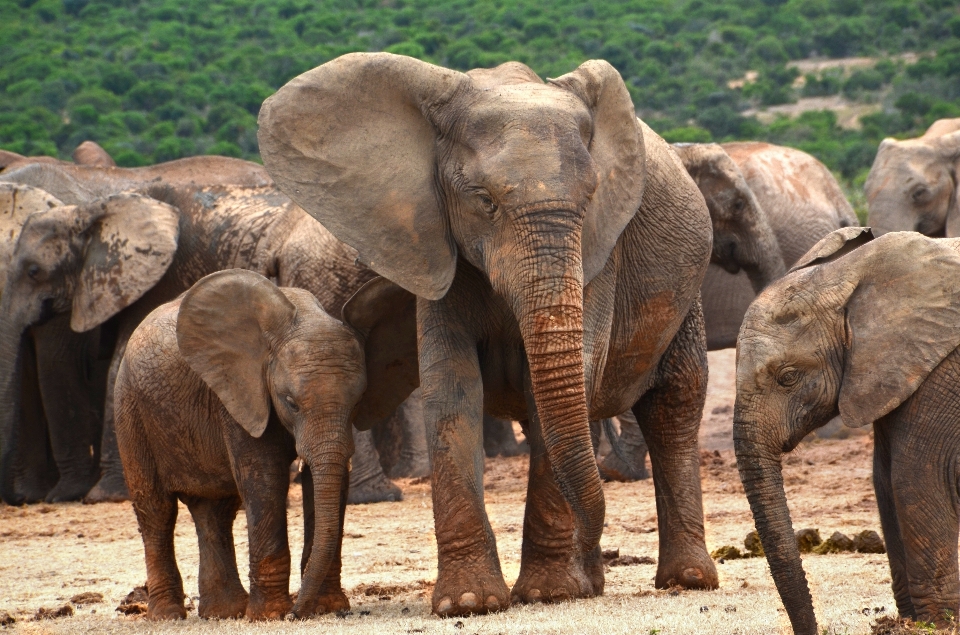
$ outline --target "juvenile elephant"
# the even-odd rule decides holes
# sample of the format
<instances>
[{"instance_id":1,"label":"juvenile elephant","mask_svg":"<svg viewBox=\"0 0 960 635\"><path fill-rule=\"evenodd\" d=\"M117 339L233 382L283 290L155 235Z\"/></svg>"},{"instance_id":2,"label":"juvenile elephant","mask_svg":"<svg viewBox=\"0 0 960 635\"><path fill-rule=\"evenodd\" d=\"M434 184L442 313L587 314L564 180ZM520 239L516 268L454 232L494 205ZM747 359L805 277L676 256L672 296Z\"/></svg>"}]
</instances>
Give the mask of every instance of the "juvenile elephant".
<instances>
[{"instance_id":1,"label":"juvenile elephant","mask_svg":"<svg viewBox=\"0 0 960 635\"><path fill-rule=\"evenodd\" d=\"M734 417L734 442L740 474L772 574L796 634L811 635L819 632L788 510L781 470L781 455L794 449L803 437L839 414L847 426L873 425L875 435L874 484L890 565L893 590L901 616L941 624L960 610L960 582L957 557L958 514L957 491L960 431L955 418L960 405L956 388L960 365L960 241L930 239L912 232L891 233L872 241L868 228L847 228L828 235L795 265L789 274L763 291L747 312L738 343L737 393Z\"/></svg>"},{"instance_id":2,"label":"juvenile elephant","mask_svg":"<svg viewBox=\"0 0 960 635\"><path fill-rule=\"evenodd\" d=\"M746 309L762 288L777 278L820 239L833 230L859 224L836 179L824 165L811 156L795 149L758 142L735 142L723 144L692 144L675 148L706 199L714 231L714 248L711 264L701 286L708 350L733 347Z\"/></svg>"},{"instance_id":3,"label":"juvenile elephant","mask_svg":"<svg viewBox=\"0 0 960 635\"><path fill-rule=\"evenodd\" d=\"M20 236L0 306L0 409L2 456L0 463L0 494L8 504L25 500L14 490L16 457L21 448L16 432L20 407L18 362L24 355L22 335L30 328L58 315L68 317L73 330L82 333L110 321L116 336L107 380L100 482L86 497L90 501L125 499L127 494L114 436L112 385L127 339L143 318L157 306L176 297L204 275L227 268L245 268L278 280L280 285L304 288L313 292L330 312L339 311L346 299L375 274L354 264L357 252L341 243L274 187L176 187L160 184L144 190L146 194L124 193L80 205L57 207L30 215ZM71 419L51 421L51 434L71 428Z\"/></svg>"},{"instance_id":4,"label":"juvenile elephant","mask_svg":"<svg viewBox=\"0 0 960 635\"><path fill-rule=\"evenodd\" d=\"M149 591L148 617L154 619L185 618L183 586L173 551L178 498L190 508L199 538L199 616L209 618L280 619L292 611L289 590L290 558L285 517L290 464L297 455L305 462L303 489L305 547L301 561L302 583L293 614L298 617L350 608L340 584L340 552L354 417L363 428L370 411L395 409L403 399L393 387L377 384L399 365L416 376L415 301L409 294L381 278L371 283L343 308L344 324L327 315L313 296L302 289L280 288L255 272L235 269L208 275L178 299L158 307L134 330L119 368L116 387L116 434L144 545ZM238 577L231 526L241 505L247 517L250 550L250 596Z\"/></svg>"},{"instance_id":5,"label":"juvenile elephant","mask_svg":"<svg viewBox=\"0 0 960 635\"><path fill-rule=\"evenodd\" d=\"M697 443L706 379L705 346L698 292L711 252L710 222L704 199L669 146L637 118L627 90L617 71L605 61L591 61L547 84L519 62L463 74L400 55L359 53L342 56L292 80L262 105L258 138L265 165L279 186L342 241L358 249L361 261L417 296L421 388L427 425L436 427L432 488L439 563L431 608L440 616L501 610L511 603L483 502L482 414L525 422L531 459L520 573L511 595L515 602L557 601L603 593L603 571L599 547L604 519L603 491L592 450L589 422L634 408L650 445L656 483L661 543L656 585L716 588L717 572L705 549Z\"/></svg>"},{"instance_id":6,"label":"juvenile elephant","mask_svg":"<svg viewBox=\"0 0 960 635\"><path fill-rule=\"evenodd\" d=\"M960 118L937 120L920 138L901 140L886 138L880 145L864 187L869 209L868 223L878 235L891 231L916 231L932 237L960 237L960 182L957 177L960 166Z\"/></svg>"}]
</instances>

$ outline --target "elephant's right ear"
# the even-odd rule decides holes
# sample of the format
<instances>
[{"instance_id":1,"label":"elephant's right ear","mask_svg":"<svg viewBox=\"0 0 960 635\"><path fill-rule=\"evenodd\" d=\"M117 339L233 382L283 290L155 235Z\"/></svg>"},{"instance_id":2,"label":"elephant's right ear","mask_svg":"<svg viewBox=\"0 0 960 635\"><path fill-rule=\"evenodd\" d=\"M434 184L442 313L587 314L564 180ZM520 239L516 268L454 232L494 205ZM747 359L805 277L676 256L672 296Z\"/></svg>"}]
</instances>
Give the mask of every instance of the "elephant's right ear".
<instances>
[{"instance_id":1,"label":"elephant's right ear","mask_svg":"<svg viewBox=\"0 0 960 635\"><path fill-rule=\"evenodd\" d=\"M437 131L430 119L460 90L472 84L466 75L407 57L383 53L355 53L341 56L295 78L266 100L260 110L258 140L264 164L280 188L342 241L358 250L361 262L415 294L433 300L444 296L455 275L456 251L435 185Z\"/></svg>"},{"instance_id":2,"label":"elephant's right ear","mask_svg":"<svg viewBox=\"0 0 960 635\"><path fill-rule=\"evenodd\" d=\"M54 207L62 206L61 202L43 190L23 185L11 183L0 183L0 289L1 291L6 281L7 270L21 230L28 217L33 213L47 210Z\"/></svg>"},{"instance_id":3,"label":"elephant's right ear","mask_svg":"<svg viewBox=\"0 0 960 635\"><path fill-rule=\"evenodd\" d=\"M122 193L77 208L78 225L88 237L72 309L71 327L74 331L83 332L101 324L121 310L129 306L160 281L172 262L178 246L180 213L176 208L148 197L131 193Z\"/></svg>"},{"instance_id":4,"label":"elephant's right ear","mask_svg":"<svg viewBox=\"0 0 960 635\"><path fill-rule=\"evenodd\" d=\"M416 296L384 278L378 277L366 283L343 307L343 321L353 327L363 338L367 380L367 388L358 405L354 425L360 430L366 430L389 417L419 384L418 348L416 314Z\"/></svg>"},{"instance_id":5,"label":"elephant's right ear","mask_svg":"<svg viewBox=\"0 0 960 635\"><path fill-rule=\"evenodd\" d=\"M804 268L826 263L837 259L849 253L859 247L873 240L874 236L870 227L846 227L832 231L819 241L791 267L787 273L791 273Z\"/></svg>"},{"instance_id":6,"label":"elephant's right ear","mask_svg":"<svg viewBox=\"0 0 960 635\"><path fill-rule=\"evenodd\" d=\"M914 232L895 232L884 235L843 260L825 265L820 274L845 276L856 285L843 310L846 350L838 406L845 424L854 428L870 424L887 414L911 396L940 362L960 345L960 256L947 241L931 239Z\"/></svg>"},{"instance_id":7,"label":"elephant's right ear","mask_svg":"<svg viewBox=\"0 0 960 635\"><path fill-rule=\"evenodd\" d=\"M177 320L177 341L181 353L189 365L217 395L230 415L253 437L261 437L268 423L272 406L266 378L272 342L290 327L297 314L296 306L272 283L261 275L247 270L233 269L215 273L202 278L183 296Z\"/></svg>"}]
</instances>

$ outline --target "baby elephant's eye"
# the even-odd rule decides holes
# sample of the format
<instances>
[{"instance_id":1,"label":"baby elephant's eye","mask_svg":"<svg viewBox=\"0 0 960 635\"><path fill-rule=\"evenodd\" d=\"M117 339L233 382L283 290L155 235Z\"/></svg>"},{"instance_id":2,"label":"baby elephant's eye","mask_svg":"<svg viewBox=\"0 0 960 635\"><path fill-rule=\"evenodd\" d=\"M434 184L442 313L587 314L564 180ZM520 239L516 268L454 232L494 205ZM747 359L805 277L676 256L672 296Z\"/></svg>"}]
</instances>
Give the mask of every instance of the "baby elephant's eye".
<instances>
[{"instance_id":1,"label":"baby elephant's eye","mask_svg":"<svg viewBox=\"0 0 960 635\"><path fill-rule=\"evenodd\" d=\"M777 372L777 383L783 387L790 387L796 385L802 377L801 373L798 369L791 367L786 367Z\"/></svg>"},{"instance_id":2,"label":"baby elephant's eye","mask_svg":"<svg viewBox=\"0 0 960 635\"><path fill-rule=\"evenodd\" d=\"M291 411L295 413L299 412L300 408L299 406L293 398L293 397L289 395L285 395L284 400L287 406Z\"/></svg>"},{"instance_id":3,"label":"baby elephant's eye","mask_svg":"<svg viewBox=\"0 0 960 635\"><path fill-rule=\"evenodd\" d=\"M31 264L27 269L27 276L32 280L38 279L41 271L39 264Z\"/></svg>"}]
</instances>

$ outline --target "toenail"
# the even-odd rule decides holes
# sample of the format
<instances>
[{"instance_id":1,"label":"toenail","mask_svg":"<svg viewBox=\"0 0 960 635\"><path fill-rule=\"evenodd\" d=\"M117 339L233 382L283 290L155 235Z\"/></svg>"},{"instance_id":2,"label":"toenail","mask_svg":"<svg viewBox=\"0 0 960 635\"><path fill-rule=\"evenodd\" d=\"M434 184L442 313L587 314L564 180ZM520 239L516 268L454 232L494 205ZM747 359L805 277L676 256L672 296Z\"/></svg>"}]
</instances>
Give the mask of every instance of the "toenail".
<instances>
[{"instance_id":1,"label":"toenail","mask_svg":"<svg viewBox=\"0 0 960 635\"><path fill-rule=\"evenodd\" d=\"M542 595L539 589L531 589L527 595L527 601L534 603L540 602L542 599Z\"/></svg>"},{"instance_id":2,"label":"toenail","mask_svg":"<svg viewBox=\"0 0 960 635\"><path fill-rule=\"evenodd\" d=\"M450 612L453 607L451 599L449 597L445 597L440 600L437 606L436 612L439 614L446 614Z\"/></svg>"},{"instance_id":3,"label":"toenail","mask_svg":"<svg viewBox=\"0 0 960 635\"><path fill-rule=\"evenodd\" d=\"M500 605L498 598L494 595L490 595L486 600L485 606L491 611L495 611L499 609Z\"/></svg>"},{"instance_id":4,"label":"toenail","mask_svg":"<svg viewBox=\"0 0 960 635\"><path fill-rule=\"evenodd\" d=\"M477 595L471 592L468 592L461 595L459 601L459 605L464 608L475 609L479 605Z\"/></svg>"}]
</instances>

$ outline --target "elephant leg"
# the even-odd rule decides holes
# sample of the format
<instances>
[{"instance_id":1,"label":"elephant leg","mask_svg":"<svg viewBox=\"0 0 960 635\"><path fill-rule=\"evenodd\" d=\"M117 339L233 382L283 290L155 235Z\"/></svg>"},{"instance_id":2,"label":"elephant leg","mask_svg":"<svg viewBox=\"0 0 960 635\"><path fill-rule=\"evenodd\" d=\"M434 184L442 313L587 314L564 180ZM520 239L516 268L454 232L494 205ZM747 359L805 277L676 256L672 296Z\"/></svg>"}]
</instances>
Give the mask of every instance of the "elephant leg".
<instances>
[{"instance_id":1,"label":"elephant leg","mask_svg":"<svg viewBox=\"0 0 960 635\"><path fill-rule=\"evenodd\" d=\"M420 370L425 422L436 429L433 452L432 497L438 552L438 577L432 598L432 611L441 616L478 614L501 610L509 606L510 596L502 574L494 536L484 505L483 482L484 463L482 438L483 390L475 338L453 331L442 310L432 311L435 302L424 305L418 302L421 332L431 332L431 338L420 345Z\"/></svg>"},{"instance_id":2,"label":"elephant leg","mask_svg":"<svg viewBox=\"0 0 960 635\"><path fill-rule=\"evenodd\" d=\"M402 441L402 448L399 460L391 471L391 478L422 478L430 475L432 463L429 451L428 436L424 420L421 394L418 387L398 409L395 415L401 419Z\"/></svg>"},{"instance_id":3,"label":"elephant leg","mask_svg":"<svg viewBox=\"0 0 960 635\"><path fill-rule=\"evenodd\" d=\"M104 386L96 384L95 366L99 343L99 329L83 333L74 333L69 327L69 315L62 315L39 327L34 327L39 382L49 429L50 443L59 474L59 481L46 497L47 502L79 501L93 486L99 477L98 448L103 417Z\"/></svg>"},{"instance_id":4,"label":"elephant leg","mask_svg":"<svg viewBox=\"0 0 960 635\"><path fill-rule=\"evenodd\" d=\"M684 321L660 362L656 381L634 406L633 411L649 447L655 487L659 537L659 557L655 586L662 589L677 584L687 588L716 589L719 583L715 566L706 549L705 544L698 443L698 432L706 395L707 373L706 350L702 316L698 301Z\"/></svg>"},{"instance_id":5,"label":"elephant leg","mask_svg":"<svg viewBox=\"0 0 960 635\"><path fill-rule=\"evenodd\" d=\"M498 456L511 457L529 453L529 444L526 440L522 442L518 442L513 429L513 421L506 420L484 415L483 426L485 455L490 458Z\"/></svg>"},{"instance_id":6,"label":"elephant leg","mask_svg":"<svg viewBox=\"0 0 960 635\"><path fill-rule=\"evenodd\" d=\"M349 487L348 479L343 479L341 492L339 537L335 554L323 583L317 603L317 613L329 613L349 610L350 606L348 598L343 591L341 583L343 527ZM300 565L301 575L305 570L312 551L315 525L314 488L311 469L305 465L302 473L304 518L304 549Z\"/></svg>"},{"instance_id":7,"label":"elephant leg","mask_svg":"<svg viewBox=\"0 0 960 635\"><path fill-rule=\"evenodd\" d=\"M944 434L944 427L954 428L954 422L936 424L937 430L923 430L923 422L900 420L891 432L890 441L892 459L890 476L905 557L908 588L916 619L945 627L960 613L960 568L958 564L958 536L960 521L957 497L957 475L955 471L955 453L960 440L951 430Z\"/></svg>"},{"instance_id":8,"label":"elephant leg","mask_svg":"<svg viewBox=\"0 0 960 635\"><path fill-rule=\"evenodd\" d=\"M601 475L604 479L623 482L630 482L649 478L649 472L646 467L646 456L648 452L648 447L632 411L628 411L618 416L620 423L620 434L618 439L609 439L614 451L609 453L599 465Z\"/></svg>"},{"instance_id":9,"label":"elephant leg","mask_svg":"<svg viewBox=\"0 0 960 635\"><path fill-rule=\"evenodd\" d=\"M353 429L355 451L351 461L351 465L348 504L361 504L381 502L397 502L402 500L402 493L399 487L388 479L383 470L375 445L372 431L360 431Z\"/></svg>"},{"instance_id":10,"label":"elephant leg","mask_svg":"<svg viewBox=\"0 0 960 635\"><path fill-rule=\"evenodd\" d=\"M599 545L583 559L578 558L579 551L574 540L574 517L571 509L558 487L545 447L539 418L531 393L527 390L529 419L524 430L531 447L528 485L524 521L520 574L512 592L512 601L525 603L565 601L574 598L591 597L603 594L604 582L603 564Z\"/></svg>"},{"instance_id":11,"label":"elephant leg","mask_svg":"<svg viewBox=\"0 0 960 635\"><path fill-rule=\"evenodd\" d=\"M36 354L34 347L31 342L23 347L24 352L21 363L21 408L19 420L16 424L20 426L19 436L21 449L17 458L17 474L15 482L15 491L21 501L28 504L42 501L58 481L59 476L50 445L47 420L44 412L38 376Z\"/></svg>"},{"instance_id":12,"label":"elephant leg","mask_svg":"<svg viewBox=\"0 0 960 635\"><path fill-rule=\"evenodd\" d=\"M198 615L202 618L230 619L244 617L247 607L248 595L241 584L238 571L233 536L233 524L241 504L239 496L220 499L184 498L193 518L198 536L199 556L199 573L198 577L199 593Z\"/></svg>"},{"instance_id":13,"label":"elephant leg","mask_svg":"<svg viewBox=\"0 0 960 635\"><path fill-rule=\"evenodd\" d=\"M874 424L875 437L873 480L883 534L891 572L892 587L899 614L904 618L917 619L909 592L905 551L891 483L891 454L888 425L883 418Z\"/></svg>"},{"instance_id":14,"label":"elephant leg","mask_svg":"<svg viewBox=\"0 0 960 635\"><path fill-rule=\"evenodd\" d=\"M114 406L113 399L117 374L132 328L127 332L121 332L117 339L117 343L108 373L101 443L100 477L97 483L83 499L83 503L90 504L105 502L116 502L128 500L130 496L124 476L123 468L117 446L114 417Z\"/></svg>"}]
</instances>

